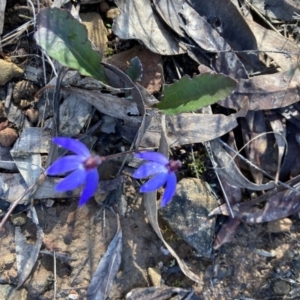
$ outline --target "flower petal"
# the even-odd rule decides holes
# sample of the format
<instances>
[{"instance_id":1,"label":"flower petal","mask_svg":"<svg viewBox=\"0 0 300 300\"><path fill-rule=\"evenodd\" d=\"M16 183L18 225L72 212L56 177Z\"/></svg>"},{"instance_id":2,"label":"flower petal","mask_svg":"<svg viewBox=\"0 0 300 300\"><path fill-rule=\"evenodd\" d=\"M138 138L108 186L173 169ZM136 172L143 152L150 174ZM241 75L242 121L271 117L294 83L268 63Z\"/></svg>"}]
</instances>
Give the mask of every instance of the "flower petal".
<instances>
[{"instance_id":1,"label":"flower petal","mask_svg":"<svg viewBox=\"0 0 300 300\"><path fill-rule=\"evenodd\" d=\"M84 183L86 176L86 171L83 169L77 169L77 170L73 172L70 174L57 184L55 190L58 192L62 192L72 190Z\"/></svg>"},{"instance_id":2,"label":"flower petal","mask_svg":"<svg viewBox=\"0 0 300 300\"><path fill-rule=\"evenodd\" d=\"M137 179L144 178L159 173L167 173L168 171L168 170L164 165L154 162L149 162L142 165L133 173L132 177Z\"/></svg>"},{"instance_id":3,"label":"flower petal","mask_svg":"<svg viewBox=\"0 0 300 300\"><path fill-rule=\"evenodd\" d=\"M140 152L135 154L135 157L140 158L142 159L151 161L162 164L162 165L166 165L168 163L168 159L162 154L157 152Z\"/></svg>"},{"instance_id":4,"label":"flower petal","mask_svg":"<svg viewBox=\"0 0 300 300\"><path fill-rule=\"evenodd\" d=\"M86 158L87 158L90 156L90 152L86 146L82 143L79 141L75 139L64 137L57 137L52 139L52 141L58 145L71 151L77 154Z\"/></svg>"},{"instance_id":5,"label":"flower petal","mask_svg":"<svg viewBox=\"0 0 300 300\"><path fill-rule=\"evenodd\" d=\"M167 173L160 173L156 175L140 187L140 192L151 192L158 189L159 188L164 185L167 179L169 174Z\"/></svg>"},{"instance_id":6,"label":"flower petal","mask_svg":"<svg viewBox=\"0 0 300 300\"><path fill-rule=\"evenodd\" d=\"M95 193L96 192L99 181L99 174L97 170L98 169L94 169L90 171L89 171L86 176L86 183L80 198L79 203L79 207L83 206Z\"/></svg>"},{"instance_id":7,"label":"flower petal","mask_svg":"<svg viewBox=\"0 0 300 300\"><path fill-rule=\"evenodd\" d=\"M46 170L46 174L49 175L56 175L72 171L80 167L84 160L85 159L80 156L76 155L70 155L61 158L57 160Z\"/></svg>"},{"instance_id":8,"label":"flower petal","mask_svg":"<svg viewBox=\"0 0 300 300\"><path fill-rule=\"evenodd\" d=\"M161 203L161 207L163 207L167 204L168 204L170 200L171 200L174 195L176 191L176 186L177 182L176 175L173 173L169 173L168 176L166 184L166 186Z\"/></svg>"}]
</instances>

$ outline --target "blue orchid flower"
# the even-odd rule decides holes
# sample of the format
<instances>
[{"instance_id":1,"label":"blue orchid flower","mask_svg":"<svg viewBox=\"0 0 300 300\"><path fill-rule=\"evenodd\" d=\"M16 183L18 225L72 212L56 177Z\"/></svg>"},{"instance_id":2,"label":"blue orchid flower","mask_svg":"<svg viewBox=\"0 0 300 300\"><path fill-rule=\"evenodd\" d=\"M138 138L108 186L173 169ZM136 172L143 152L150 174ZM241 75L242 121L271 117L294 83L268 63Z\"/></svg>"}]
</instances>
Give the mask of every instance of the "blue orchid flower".
<instances>
[{"instance_id":1,"label":"blue orchid flower","mask_svg":"<svg viewBox=\"0 0 300 300\"><path fill-rule=\"evenodd\" d=\"M54 143L76 154L77 155L69 155L61 158L54 162L46 171L46 175L57 175L72 172L56 185L55 192L63 192L75 189L84 183L85 185L79 200L79 206L82 206L95 194L99 180L99 174L97 170L98 165L100 165L102 160L99 156L93 156L85 145L79 141L71 138L59 137L51 139Z\"/></svg>"},{"instance_id":2,"label":"blue orchid flower","mask_svg":"<svg viewBox=\"0 0 300 300\"><path fill-rule=\"evenodd\" d=\"M151 192L156 190L162 186L166 184L165 189L162 199L161 204L162 207L168 204L174 195L175 194L177 181L175 173L181 165L181 161L168 160L163 154L155 152L142 152L135 154L135 157L146 160L151 161L144 164L137 169L132 176L133 178L140 179L155 175L148 181L141 186L140 192Z\"/></svg>"}]
</instances>

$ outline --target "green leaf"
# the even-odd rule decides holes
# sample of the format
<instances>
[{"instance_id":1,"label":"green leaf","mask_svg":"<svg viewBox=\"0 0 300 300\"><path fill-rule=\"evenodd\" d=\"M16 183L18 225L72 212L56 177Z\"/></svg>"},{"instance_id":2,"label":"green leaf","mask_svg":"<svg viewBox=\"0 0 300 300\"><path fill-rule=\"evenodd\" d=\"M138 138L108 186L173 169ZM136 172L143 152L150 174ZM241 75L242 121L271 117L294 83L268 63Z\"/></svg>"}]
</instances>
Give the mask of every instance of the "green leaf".
<instances>
[{"instance_id":1,"label":"green leaf","mask_svg":"<svg viewBox=\"0 0 300 300\"><path fill-rule=\"evenodd\" d=\"M88 38L86 27L71 15L69 11L56 8L47 8L38 13L37 20L38 29L34 36L38 45L44 49L48 55L59 61L63 65L78 70L83 75L90 76L104 83L108 83L105 73L104 68L100 63L102 58L100 53L92 48L92 45Z\"/></svg>"},{"instance_id":2,"label":"green leaf","mask_svg":"<svg viewBox=\"0 0 300 300\"><path fill-rule=\"evenodd\" d=\"M178 81L173 84L164 86L164 97L162 101L155 106L167 114L177 114L177 113L193 111L216 102L227 97L235 89L237 82L233 79L221 74L215 74L205 73L193 78L186 76L183 77Z\"/></svg>"}]
</instances>

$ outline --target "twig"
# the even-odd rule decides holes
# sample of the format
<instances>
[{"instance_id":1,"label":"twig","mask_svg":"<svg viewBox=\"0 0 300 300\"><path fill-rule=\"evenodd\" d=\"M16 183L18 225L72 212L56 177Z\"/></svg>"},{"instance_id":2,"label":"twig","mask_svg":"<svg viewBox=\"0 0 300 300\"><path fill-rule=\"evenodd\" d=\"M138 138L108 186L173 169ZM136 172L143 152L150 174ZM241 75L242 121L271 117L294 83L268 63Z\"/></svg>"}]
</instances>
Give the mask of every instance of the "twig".
<instances>
[{"instance_id":1,"label":"twig","mask_svg":"<svg viewBox=\"0 0 300 300\"><path fill-rule=\"evenodd\" d=\"M27 2L31 5L33 16L33 24L35 28L36 26L36 18L35 9L33 4L31 0L27 0Z\"/></svg>"},{"instance_id":2,"label":"twig","mask_svg":"<svg viewBox=\"0 0 300 300\"><path fill-rule=\"evenodd\" d=\"M56 272L57 274L56 267L56 254L54 250L53 255L54 267L53 271L54 273L54 292L53 290L54 295L53 296L54 300L56 299L57 287L56 281L57 279Z\"/></svg>"},{"instance_id":3,"label":"twig","mask_svg":"<svg viewBox=\"0 0 300 300\"><path fill-rule=\"evenodd\" d=\"M246 2L248 6L259 15L262 20L267 24L268 24L268 26L280 35L282 34L267 20L267 19L257 10L255 6L254 6L247 0L245 0L245 4Z\"/></svg>"},{"instance_id":4,"label":"twig","mask_svg":"<svg viewBox=\"0 0 300 300\"><path fill-rule=\"evenodd\" d=\"M219 140L222 144L224 146L235 154L235 156L239 157L241 159L249 165L257 170L261 172L266 176L271 179L275 181L275 178L271 175L265 171L254 164L250 161L244 157L238 152L237 152L224 142L220 139ZM297 193L298 194L300 194L300 191L279 180L278 179L278 184ZM218 167L214 168L217 169L218 169ZM234 158L235 157L231 158L234 159Z\"/></svg>"},{"instance_id":5,"label":"twig","mask_svg":"<svg viewBox=\"0 0 300 300\"><path fill-rule=\"evenodd\" d=\"M228 198L224 188L221 180L220 179L219 175L217 171L215 171L215 173L217 177L219 183L227 205L232 218L234 218L234 214L232 209ZM214 170L217 164L214 159L209 142L205 142L204 144L205 146L211 161L214 167Z\"/></svg>"}]
</instances>

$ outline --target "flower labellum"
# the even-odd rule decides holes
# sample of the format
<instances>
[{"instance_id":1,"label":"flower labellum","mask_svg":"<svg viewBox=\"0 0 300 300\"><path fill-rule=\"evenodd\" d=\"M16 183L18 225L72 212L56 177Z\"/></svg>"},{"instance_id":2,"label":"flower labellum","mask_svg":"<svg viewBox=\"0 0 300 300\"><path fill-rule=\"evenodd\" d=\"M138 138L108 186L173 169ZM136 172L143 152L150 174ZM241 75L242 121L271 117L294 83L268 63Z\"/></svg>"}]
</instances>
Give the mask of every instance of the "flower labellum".
<instances>
[{"instance_id":1,"label":"flower labellum","mask_svg":"<svg viewBox=\"0 0 300 300\"><path fill-rule=\"evenodd\" d=\"M98 156L93 156L85 145L79 141L71 138L59 137L51 139L54 143L76 154L77 155L69 155L61 158L54 162L46 171L46 175L57 175L69 172L72 172L56 185L55 192L63 192L75 189L81 185L85 184L84 188L81 194L79 202L79 206L83 205L95 194L99 180L99 175L97 168L101 163L101 158Z\"/></svg>"},{"instance_id":2,"label":"flower labellum","mask_svg":"<svg viewBox=\"0 0 300 300\"><path fill-rule=\"evenodd\" d=\"M162 207L169 203L169 202L175 194L177 181L175 173L181 165L180 161L168 160L163 154L155 152L142 152L135 154L135 157L150 161L137 168L133 175L133 178L140 179L150 176L154 175L151 179L141 186L140 192L151 192L156 190L162 186L166 184L165 191L161 203Z\"/></svg>"}]
</instances>

